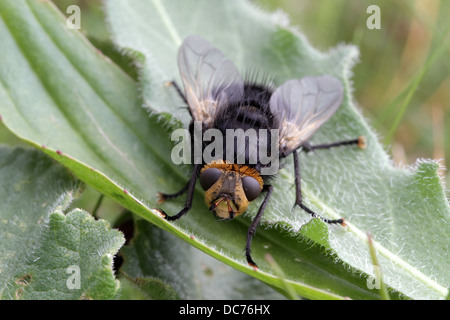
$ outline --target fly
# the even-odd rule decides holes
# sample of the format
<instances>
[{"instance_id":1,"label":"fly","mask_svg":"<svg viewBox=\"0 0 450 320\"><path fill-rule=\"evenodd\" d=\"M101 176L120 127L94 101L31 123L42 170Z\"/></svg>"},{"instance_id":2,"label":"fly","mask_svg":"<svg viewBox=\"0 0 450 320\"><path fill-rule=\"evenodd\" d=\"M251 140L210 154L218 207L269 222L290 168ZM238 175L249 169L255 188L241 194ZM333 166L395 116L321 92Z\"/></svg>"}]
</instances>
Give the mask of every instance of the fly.
<instances>
[{"instance_id":1,"label":"fly","mask_svg":"<svg viewBox=\"0 0 450 320\"><path fill-rule=\"evenodd\" d=\"M179 219L191 209L195 186L198 179L205 194L205 201L210 210L220 219L232 219L245 212L250 202L264 194L264 199L248 230L245 251L246 258L249 265L257 267L251 256L251 241L274 189L269 180L276 174L266 173L270 165L262 162L259 151L267 151L273 157L270 146L276 144L277 161L293 154L296 194L295 204L314 217L318 217L327 223L344 225L344 218L332 220L321 217L303 204L301 189L299 159L297 151L300 148L306 152L346 145L356 145L365 148L363 137L329 144L311 145L307 141L319 127L331 117L342 103L344 90L340 81L332 76L326 75L289 80L276 88L244 81L234 63L225 57L223 53L203 38L193 35L185 39L178 52L178 65L185 94L176 84L172 83L187 105L192 119L189 129L192 135L195 122L200 125L203 133L212 128L223 134L222 150L215 150L215 159L207 161L203 159L198 163L194 163L192 176L186 186L175 194L159 194L161 202L175 198L187 192L187 198L184 206L176 215L170 216L163 212L165 219L171 221ZM248 142L242 147L237 146L236 142L226 138L227 132L232 129L245 133L262 130L268 134L264 137L257 134L255 143ZM202 151L206 150L210 143L202 142ZM234 153L234 158L225 157L229 152Z\"/></svg>"}]
</instances>

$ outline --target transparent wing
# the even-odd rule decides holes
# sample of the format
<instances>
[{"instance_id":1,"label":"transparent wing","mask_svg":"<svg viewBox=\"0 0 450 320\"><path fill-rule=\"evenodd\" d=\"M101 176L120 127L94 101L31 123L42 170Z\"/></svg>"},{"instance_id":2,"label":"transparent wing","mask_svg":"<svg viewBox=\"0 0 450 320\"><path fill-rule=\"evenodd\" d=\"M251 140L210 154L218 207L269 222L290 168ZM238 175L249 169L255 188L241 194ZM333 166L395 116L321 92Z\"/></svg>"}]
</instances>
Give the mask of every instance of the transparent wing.
<instances>
[{"instance_id":1,"label":"transparent wing","mask_svg":"<svg viewBox=\"0 0 450 320\"><path fill-rule=\"evenodd\" d=\"M287 81L275 90L270 99L270 108L275 117L276 121L275 125L279 130L280 152L286 155L299 147L326 121L334 114L342 102L343 96L343 86L339 80L331 76L306 77Z\"/></svg>"},{"instance_id":2,"label":"transparent wing","mask_svg":"<svg viewBox=\"0 0 450 320\"><path fill-rule=\"evenodd\" d=\"M210 126L216 112L223 107L232 101L236 101L242 98L244 87L242 79L235 65L225 57L223 53L204 39L195 35L191 35L185 39L180 48L178 54L178 65L185 92L185 96L189 106L192 115L195 121L202 121L206 126Z\"/></svg>"}]
</instances>

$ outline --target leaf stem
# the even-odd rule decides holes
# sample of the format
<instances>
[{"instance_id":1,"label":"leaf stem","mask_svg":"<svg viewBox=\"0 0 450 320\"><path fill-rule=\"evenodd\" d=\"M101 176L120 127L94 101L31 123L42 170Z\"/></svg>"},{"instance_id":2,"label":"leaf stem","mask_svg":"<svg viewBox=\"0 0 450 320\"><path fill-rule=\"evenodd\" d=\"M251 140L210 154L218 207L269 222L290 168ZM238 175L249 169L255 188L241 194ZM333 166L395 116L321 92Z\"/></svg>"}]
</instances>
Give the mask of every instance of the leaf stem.
<instances>
[{"instance_id":1,"label":"leaf stem","mask_svg":"<svg viewBox=\"0 0 450 320\"><path fill-rule=\"evenodd\" d=\"M286 277L282 269L272 256L269 254L265 254L265 258L268 262L275 272L275 274L279 277L281 286L289 299L294 300L298 300L299 298L296 293L295 290L290 283L286 281Z\"/></svg>"},{"instance_id":2,"label":"leaf stem","mask_svg":"<svg viewBox=\"0 0 450 320\"><path fill-rule=\"evenodd\" d=\"M104 197L104 194L100 194L100 196L99 196L94 208L93 208L92 212L92 216L96 217L97 219L97 212L99 208L101 205L102 201Z\"/></svg>"},{"instance_id":3,"label":"leaf stem","mask_svg":"<svg viewBox=\"0 0 450 320\"><path fill-rule=\"evenodd\" d=\"M167 13L163 5L160 0L153 0L153 3L157 10L167 29L173 40L176 47L179 47L182 41L177 31Z\"/></svg>"},{"instance_id":4,"label":"leaf stem","mask_svg":"<svg viewBox=\"0 0 450 320\"><path fill-rule=\"evenodd\" d=\"M383 278L381 270L377 256L377 253L375 248L373 244L373 238L370 232L367 232L367 239L369 247L370 254L372 259L372 262L374 267L374 271L376 279L376 283L379 285L380 293L381 296L383 300L390 300L390 297L385 284L383 280Z\"/></svg>"}]
</instances>

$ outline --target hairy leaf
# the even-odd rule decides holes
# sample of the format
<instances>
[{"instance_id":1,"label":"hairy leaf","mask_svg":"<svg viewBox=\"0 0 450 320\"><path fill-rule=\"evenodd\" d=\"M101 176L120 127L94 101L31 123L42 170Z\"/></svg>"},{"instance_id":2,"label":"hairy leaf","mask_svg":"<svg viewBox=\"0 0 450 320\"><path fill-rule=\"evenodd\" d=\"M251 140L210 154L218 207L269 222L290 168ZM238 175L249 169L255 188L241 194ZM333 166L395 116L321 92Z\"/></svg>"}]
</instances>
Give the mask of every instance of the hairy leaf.
<instances>
[{"instance_id":1,"label":"hairy leaf","mask_svg":"<svg viewBox=\"0 0 450 320\"><path fill-rule=\"evenodd\" d=\"M66 214L64 212L81 185L63 167L42 153L35 150L13 149L1 147L0 152L0 230L0 299L112 299L118 294L119 284L112 273L112 258L123 243L123 238L119 231L111 230L106 221L95 221L92 216L80 209L75 209Z\"/></svg>"}]
</instances>

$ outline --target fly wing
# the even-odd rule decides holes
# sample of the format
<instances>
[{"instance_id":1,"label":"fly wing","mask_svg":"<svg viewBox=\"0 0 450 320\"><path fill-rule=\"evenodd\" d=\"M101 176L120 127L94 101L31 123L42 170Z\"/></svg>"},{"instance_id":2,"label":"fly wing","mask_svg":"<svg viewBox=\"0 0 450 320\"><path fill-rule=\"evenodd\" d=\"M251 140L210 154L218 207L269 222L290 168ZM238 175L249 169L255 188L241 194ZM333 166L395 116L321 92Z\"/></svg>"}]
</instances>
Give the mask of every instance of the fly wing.
<instances>
[{"instance_id":1,"label":"fly wing","mask_svg":"<svg viewBox=\"0 0 450 320\"><path fill-rule=\"evenodd\" d=\"M279 129L279 146L281 154L287 155L299 147L326 121L334 114L342 102L343 96L343 86L339 80L331 76L326 75L315 77L307 77L287 81L275 90L270 99L270 108L276 120L275 127Z\"/></svg>"},{"instance_id":2,"label":"fly wing","mask_svg":"<svg viewBox=\"0 0 450 320\"><path fill-rule=\"evenodd\" d=\"M215 114L222 108L234 101L241 99L244 91L244 85L241 77L234 63L227 59L222 52L213 46L207 40L195 35L191 35L185 39L180 48L178 54L178 65L185 92L185 96L194 121L202 121L207 127L211 126Z\"/></svg>"}]
</instances>

